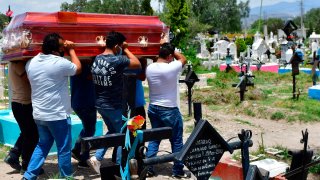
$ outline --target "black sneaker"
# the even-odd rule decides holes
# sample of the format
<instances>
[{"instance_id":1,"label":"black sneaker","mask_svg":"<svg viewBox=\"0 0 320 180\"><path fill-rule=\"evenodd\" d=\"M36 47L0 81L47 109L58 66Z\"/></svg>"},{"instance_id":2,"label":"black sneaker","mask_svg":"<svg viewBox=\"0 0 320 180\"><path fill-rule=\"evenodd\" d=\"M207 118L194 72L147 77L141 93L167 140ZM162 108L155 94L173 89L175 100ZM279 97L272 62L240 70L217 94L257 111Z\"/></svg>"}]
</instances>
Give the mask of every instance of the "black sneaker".
<instances>
[{"instance_id":1,"label":"black sneaker","mask_svg":"<svg viewBox=\"0 0 320 180\"><path fill-rule=\"evenodd\" d=\"M81 169L86 169L91 167L85 162L87 161L80 161L78 164L78 168Z\"/></svg>"},{"instance_id":2,"label":"black sneaker","mask_svg":"<svg viewBox=\"0 0 320 180\"><path fill-rule=\"evenodd\" d=\"M155 172L153 170L149 169L146 174L146 177L152 177L156 176Z\"/></svg>"},{"instance_id":3,"label":"black sneaker","mask_svg":"<svg viewBox=\"0 0 320 180\"><path fill-rule=\"evenodd\" d=\"M4 160L4 162L11 166L12 168L19 171L21 170L21 166L18 158L13 158L10 154L6 156Z\"/></svg>"},{"instance_id":4,"label":"black sneaker","mask_svg":"<svg viewBox=\"0 0 320 180\"><path fill-rule=\"evenodd\" d=\"M73 158L78 161L79 161L80 163L81 159L80 153L73 149L71 152L72 158Z\"/></svg>"},{"instance_id":5,"label":"black sneaker","mask_svg":"<svg viewBox=\"0 0 320 180\"><path fill-rule=\"evenodd\" d=\"M174 174L171 176L175 179L179 179L186 178L186 179L191 178L191 173L189 172L184 172L184 174Z\"/></svg>"}]
</instances>

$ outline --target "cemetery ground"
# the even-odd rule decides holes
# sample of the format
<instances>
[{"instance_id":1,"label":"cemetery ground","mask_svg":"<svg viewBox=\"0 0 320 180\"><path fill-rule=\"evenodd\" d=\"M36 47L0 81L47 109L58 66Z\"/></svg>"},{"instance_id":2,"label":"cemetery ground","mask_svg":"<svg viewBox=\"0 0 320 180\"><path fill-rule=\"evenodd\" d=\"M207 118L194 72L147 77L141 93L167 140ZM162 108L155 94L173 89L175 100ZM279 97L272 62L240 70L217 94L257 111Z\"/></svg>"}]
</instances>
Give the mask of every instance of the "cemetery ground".
<instances>
[{"instance_id":1,"label":"cemetery ground","mask_svg":"<svg viewBox=\"0 0 320 180\"><path fill-rule=\"evenodd\" d=\"M236 137L230 141L238 140L237 135L243 129L252 131L253 146L249 150L252 155L262 154L264 149L270 147L276 148L284 150L283 158L266 155L279 161L284 161L290 164L290 158L287 154L287 149L303 149L303 144L299 143L302 136L301 131L308 129L309 135L309 139L308 146L313 149L315 154L320 154L320 101L308 99L308 88L312 86L311 76L301 72L297 77L297 89L300 89L301 93L298 100L292 100L292 78L291 73L283 74L279 74L264 72L255 72L254 87L249 87L245 95L245 101L240 102L238 90L231 86L239 81L237 73L232 71L228 73L218 71L218 68L213 68L212 72L217 72L215 79L208 79L208 84L210 87L193 90L193 102L202 102L202 117L210 122L222 136L226 140ZM181 98L181 109L184 119L184 141L188 138L194 127L193 117L188 117L188 107L186 94L184 91L180 94ZM22 176L3 162L4 157L9 148L1 145L0 150L0 179L20 179ZM47 160L44 166L45 174L40 176L40 179L56 178L58 173L57 161L56 156L50 156ZM75 179L99 179L99 176L88 169L83 170L76 167L76 161L72 160L75 172L74 175ZM170 179L171 173L171 163L164 163L166 164L157 165L155 169L159 176L150 179ZM161 143L161 154L165 154L170 148L170 143L166 140ZM315 180L320 178L317 173L310 173L308 179ZM232 155L224 154L237 159L241 151L237 150ZM196 73L206 73L210 71L198 69ZM107 151L106 158L110 158L111 149ZM312 172L319 171L320 166L314 167ZM146 126L150 128L149 119ZM147 89L145 95L148 99Z\"/></svg>"}]
</instances>

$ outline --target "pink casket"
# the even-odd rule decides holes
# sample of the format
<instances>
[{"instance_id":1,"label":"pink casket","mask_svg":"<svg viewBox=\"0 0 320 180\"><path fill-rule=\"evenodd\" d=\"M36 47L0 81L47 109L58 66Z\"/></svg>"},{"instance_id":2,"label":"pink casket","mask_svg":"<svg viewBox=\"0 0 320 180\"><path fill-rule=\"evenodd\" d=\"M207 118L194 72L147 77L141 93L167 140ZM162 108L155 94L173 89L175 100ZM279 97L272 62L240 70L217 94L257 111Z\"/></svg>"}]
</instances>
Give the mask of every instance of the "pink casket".
<instances>
[{"instance_id":1,"label":"pink casket","mask_svg":"<svg viewBox=\"0 0 320 180\"><path fill-rule=\"evenodd\" d=\"M137 56L155 57L158 54L160 37L169 33L169 27L159 20L157 16L124 15L108 14L83 13L67 12L56 12L52 13L34 12L28 12L15 16L4 30L3 33L3 41L2 50L4 54L2 59L6 61L17 60L26 60L38 54L41 50L42 41L45 35L53 32L57 32L65 39L70 40L76 43L76 52L80 59L86 59L95 56L103 51L105 43L105 37L108 32L113 31L117 31L122 33L126 36L130 51Z\"/></svg>"}]
</instances>

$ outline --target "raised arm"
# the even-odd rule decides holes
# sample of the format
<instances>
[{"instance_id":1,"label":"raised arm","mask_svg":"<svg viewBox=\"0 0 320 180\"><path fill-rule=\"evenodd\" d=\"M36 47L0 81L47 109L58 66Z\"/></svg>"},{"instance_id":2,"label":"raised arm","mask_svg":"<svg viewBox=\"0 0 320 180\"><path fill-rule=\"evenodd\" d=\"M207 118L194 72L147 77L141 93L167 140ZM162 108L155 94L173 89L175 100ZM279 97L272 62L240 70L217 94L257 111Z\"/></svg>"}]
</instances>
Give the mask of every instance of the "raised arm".
<instances>
[{"instance_id":1,"label":"raised arm","mask_svg":"<svg viewBox=\"0 0 320 180\"><path fill-rule=\"evenodd\" d=\"M75 52L74 47L74 43L71 41L66 40L64 43L65 48L68 50L71 60L71 62L75 64L77 68L76 70L76 74L80 74L81 72L81 63Z\"/></svg>"},{"instance_id":2,"label":"raised arm","mask_svg":"<svg viewBox=\"0 0 320 180\"><path fill-rule=\"evenodd\" d=\"M176 51L174 53L174 58L179 61L181 61L182 65L184 66L185 65L187 61L185 56L182 54Z\"/></svg>"},{"instance_id":3,"label":"raised arm","mask_svg":"<svg viewBox=\"0 0 320 180\"><path fill-rule=\"evenodd\" d=\"M130 62L129 67L127 68L132 69L137 69L141 68L141 65L137 57L131 53L129 49L128 50L128 45L125 41L122 46L123 48L123 50L126 56L129 58Z\"/></svg>"}]
</instances>

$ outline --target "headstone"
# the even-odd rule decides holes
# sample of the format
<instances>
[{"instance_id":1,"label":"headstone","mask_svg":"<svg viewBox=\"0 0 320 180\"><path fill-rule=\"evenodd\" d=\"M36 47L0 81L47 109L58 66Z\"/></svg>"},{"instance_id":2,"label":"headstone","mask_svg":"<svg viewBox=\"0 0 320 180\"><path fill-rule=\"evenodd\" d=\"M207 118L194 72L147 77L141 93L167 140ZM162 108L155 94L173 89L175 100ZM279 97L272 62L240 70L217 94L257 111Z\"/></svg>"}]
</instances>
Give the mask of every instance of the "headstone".
<instances>
[{"instance_id":1,"label":"headstone","mask_svg":"<svg viewBox=\"0 0 320 180\"><path fill-rule=\"evenodd\" d=\"M237 47L235 43L231 42L228 46L228 47L230 50L230 55L232 55L233 59L231 60L237 60L238 59L237 56Z\"/></svg>"},{"instance_id":2,"label":"headstone","mask_svg":"<svg viewBox=\"0 0 320 180\"><path fill-rule=\"evenodd\" d=\"M259 59L263 58L261 56L268 50L268 46L265 41L265 39L264 41L261 37L260 39L258 39L253 43L252 48L252 56L250 56L254 59Z\"/></svg>"},{"instance_id":3,"label":"headstone","mask_svg":"<svg viewBox=\"0 0 320 180\"><path fill-rule=\"evenodd\" d=\"M183 161L186 166L194 175L198 180L208 180L216 166L220 160L222 156L225 151L234 152L229 145L211 125L208 121L200 120L181 151L177 158L178 160Z\"/></svg>"},{"instance_id":4,"label":"headstone","mask_svg":"<svg viewBox=\"0 0 320 180\"><path fill-rule=\"evenodd\" d=\"M216 49L213 53L213 58L219 60L225 57L227 53L227 49L229 44L229 42L225 40L219 40L219 41L215 43L214 49Z\"/></svg>"}]
</instances>

